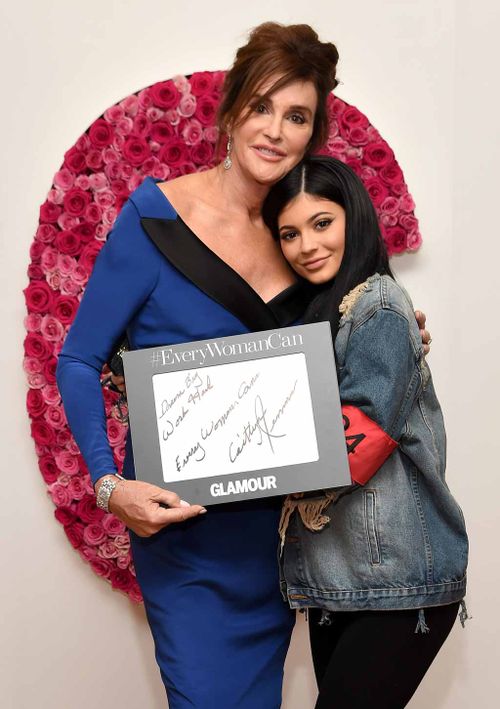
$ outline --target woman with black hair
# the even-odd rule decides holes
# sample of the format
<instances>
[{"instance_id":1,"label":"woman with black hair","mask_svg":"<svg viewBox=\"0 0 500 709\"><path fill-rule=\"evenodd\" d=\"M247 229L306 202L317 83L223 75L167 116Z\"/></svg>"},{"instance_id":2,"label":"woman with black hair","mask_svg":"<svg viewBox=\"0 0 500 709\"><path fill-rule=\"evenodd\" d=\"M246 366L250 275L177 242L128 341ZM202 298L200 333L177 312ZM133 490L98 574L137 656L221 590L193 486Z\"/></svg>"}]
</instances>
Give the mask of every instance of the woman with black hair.
<instances>
[{"instance_id":1,"label":"woman with black hair","mask_svg":"<svg viewBox=\"0 0 500 709\"><path fill-rule=\"evenodd\" d=\"M334 706L338 709L399 709L407 704L450 631L465 593L468 545L463 516L445 481L445 430L410 299L394 279L370 197L354 172L340 161L324 157L306 158L270 191L263 210L264 218L291 266L314 290L305 321L329 320L332 329L353 485L340 490L326 490L318 497L295 495L285 500L280 529L282 542L281 565L282 587L292 608L309 609L312 653L319 690L317 709ZM461 621L467 616L463 605Z\"/></svg>"}]
</instances>

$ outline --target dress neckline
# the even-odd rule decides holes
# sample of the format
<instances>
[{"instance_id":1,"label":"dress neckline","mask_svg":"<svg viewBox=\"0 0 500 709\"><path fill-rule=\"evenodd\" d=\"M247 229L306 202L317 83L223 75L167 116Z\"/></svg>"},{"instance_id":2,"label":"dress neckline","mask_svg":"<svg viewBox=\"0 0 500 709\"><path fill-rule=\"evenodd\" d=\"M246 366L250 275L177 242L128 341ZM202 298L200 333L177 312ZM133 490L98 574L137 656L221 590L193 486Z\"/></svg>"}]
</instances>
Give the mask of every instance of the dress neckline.
<instances>
[{"instance_id":1,"label":"dress neckline","mask_svg":"<svg viewBox=\"0 0 500 709\"><path fill-rule=\"evenodd\" d=\"M159 186L159 182L164 182L165 180L147 177L153 184L155 189L160 193L172 212L175 214L175 218L192 237L199 243L200 247L210 253L211 258L219 262L221 268L225 268L235 277L244 284L246 288L250 289L255 297L256 297L266 306L272 308L273 304L287 298L288 295L293 293L297 290L301 289L301 284L298 280L291 284L271 298L269 301L264 301L258 292L245 280L242 275L226 262L201 239L196 233L182 218L172 203Z\"/></svg>"}]
</instances>

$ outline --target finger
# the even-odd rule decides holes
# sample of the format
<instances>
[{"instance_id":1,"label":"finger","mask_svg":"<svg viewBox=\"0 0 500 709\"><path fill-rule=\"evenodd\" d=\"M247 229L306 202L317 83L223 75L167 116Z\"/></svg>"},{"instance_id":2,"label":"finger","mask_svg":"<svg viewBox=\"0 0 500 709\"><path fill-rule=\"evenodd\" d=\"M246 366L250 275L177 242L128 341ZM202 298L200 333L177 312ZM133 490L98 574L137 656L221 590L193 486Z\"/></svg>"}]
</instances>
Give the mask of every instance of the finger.
<instances>
[{"instance_id":1,"label":"finger","mask_svg":"<svg viewBox=\"0 0 500 709\"><path fill-rule=\"evenodd\" d=\"M159 508L155 521L155 522L164 526L175 523L179 523L198 516L198 515L207 513L207 509L199 505L191 505L187 507L179 507L167 509Z\"/></svg>"},{"instance_id":2,"label":"finger","mask_svg":"<svg viewBox=\"0 0 500 709\"><path fill-rule=\"evenodd\" d=\"M421 329L420 332L421 337L424 344L430 344L431 340L431 336L429 331L425 329Z\"/></svg>"},{"instance_id":3,"label":"finger","mask_svg":"<svg viewBox=\"0 0 500 709\"><path fill-rule=\"evenodd\" d=\"M161 488L154 492L151 498L154 502L161 503L166 506L171 508L184 507L189 506L189 503L181 500L177 494L169 490L161 489Z\"/></svg>"},{"instance_id":4,"label":"finger","mask_svg":"<svg viewBox=\"0 0 500 709\"><path fill-rule=\"evenodd\" d=\"M420 329L424 329L425 328L426 320L426 314L419 310L415 310L415 315L418 325Z\"/></svg>"}]
</instances>

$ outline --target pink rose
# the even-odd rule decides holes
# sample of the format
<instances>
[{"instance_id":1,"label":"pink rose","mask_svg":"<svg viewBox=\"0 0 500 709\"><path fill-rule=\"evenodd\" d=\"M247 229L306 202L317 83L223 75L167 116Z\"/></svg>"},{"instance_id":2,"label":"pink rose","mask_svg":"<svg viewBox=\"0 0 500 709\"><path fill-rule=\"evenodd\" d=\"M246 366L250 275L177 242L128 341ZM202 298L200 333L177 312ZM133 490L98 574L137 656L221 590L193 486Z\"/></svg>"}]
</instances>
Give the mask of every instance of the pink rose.
<instances>
[{"instance_id":1,"label":"pink rose","mask_svg":"<svg viewBox=\"0 0 500 709\"><path fill-rule=\"evenodd\" d=\"M76 516L70 507L58 507L54 512L55 517L64 527L77 521Z\"/></svg>"},{"instance_id":2,"label":"pink rose","mask_svg":"<svg viewBox=\"0 0 500 709\"><path fill-rule=\"evenodd\" d=\"M192 146L197 144L201 141L203 134L203 128L200 122L195 119L185 122L181 132L184 140L188 145Z\"/></svg>"},{"instance_id":3,"label":"pink rose","mask_svg":"<svg viewBox=\"0 0 500 709\"><path fill-rule=\"evenodd\" d=\"M213 160L214 154L213 146L205 141L201 141L200 143L192 147L190 151L193 162L197 165L207 165Z\"/></svg>"},{"instance_id":4,"label":"pink rose","mask_svg":"<svg viewBox=\"0 0 500 709\"><path fill-rule=\"evenodd\" d=\"M138 94L139 105L142 109L146 110L148 108L152 105L153 101L152 97L151 97L149 88L141 90Z\"/></svg>"},{"instance_id":5,"label":"pink rose","mask_svg":"<svg viewBox=\"0 0 500 709\"><path fill-rule=\"evenodd\" d=\"M103 172L98 172L89 176L90 189L94 191L100 191L104 189L108 186L108 180Z\"/></svg>"},{"instance_id":6,"label":"pink rose","mask_svg":"<svg viewBox=\"0 0 500 709\"><path fill-rule=\"evenodd\" d=\"M177 75L172 78L173 83L180 93L185 93L190 90L190 84L187 78L183 75Z\"/></svg>"},{"instance_id":7,"label":"pink rose","mask_svg":"<svg viewBox=\"0 0 500 709\"><path fill-rule=\"evenodd\" d=\"M57 446L63 448L67 446L71 437L71 435L68 428L61 429L63 430L56 431L56 442Z\"/></svg>"},{"instance_id":8,"label":"pink rose","mask_svg":"<svg viewBox=\"0 0 500 709\"><path fill-rule=\"evenodd\" d=\"M113 588L126 592L128 592L134 585L135 579L131 574L129 570L113 569L111 572L109 577Z\"/></svg>"},{"instance_id":9,"label":"pink rose","mask_svg":"<svg viewBox=\"0 0 500 709\"><path fill-rule=\"evenodd\" d=\"M399 206L399 201L394 197L388 195L380 205L381 212L387 214L396 214L398 210Z\"/></svg>"},{"instance_id":10,"label":"pink rose","mask_svg":"<svg viewBox=\"0 0 500 709\"><path fill-rule=\"evenodd\" d=\"M204 139L211 143L216 143L218 139L219 133L219 129L215 126L206 126L203 131L203 135Z\"/></svg>"},{"instance_id":11,"label":"pink rose","mask_svg":"<svg viewBox=\"0 0 500 709\"><path fill-rule=\"evenodd\" d=\"M180 122L181 118L177 110L172 109L165 112L165 117L169 123L173 126L177 126Z\"/></svg>"},{"instance_id":12,"label":"pink rose","mask_svg":"<svg viewBox=\"0 0 500 709\"><path fill-rule=\"evenodd\" d=\"M41 333L44 338L49 342L53 342L62 341L64 337L64 327L54 316L50 315L46 315L42 318L41 329Z\"/></svg>"},{"instance_id":13,"label":"pink rose","mask_svg":"<svg viewBox=\"0 0 500 709\"><path fill-rule=\"evenodd\" d=\"M113 139L113 130L110 124L105 119L97 119L92 125L89 130L88 133L90 141L95 148L102 149L110 145Z\"/></svg>"},{"instance_id":14,"label":"pink rose","mask_svg":"<svg viewBox=\"0 0 500 709\"><path fill-rule=\"evenodd\" d=\"M115 129L117 134L123 136L128 136L132 131L134 126L134 122L131 117L125 116L117 123Z\"/></svg>"},{"instance_id":15,"label":"pink rose","mask_svg":"<svg viewBox=\"0 0 500 709\"><path fill-rule=\"evenodd\" d=\"M160 160L165 163L171 168L179 167L181 165L187 160L188 148L180 138L176 137L171 137L164 145L160 152Z\"/></svg>"},{"instance_id":16,"label":"pink rose","mask_svg":"<svg viewBox=\"0 0 500 709\"><path fill-rule=\"evenodd\" d=\"M164 111L154 106L150 106L146 111L146 116L148 121L152 123L153 123L161 119L164 115Z\"/></svg>"},{"instance_id":17,"label":"pink rose","mask_svg":"<svg viewBox=\"0 0 500 709\"><path fill-rule=\"evenodd\" d=\"M398 253L403 252L406 247L406 231L400 226L389 227L390 228L385 229L385 242L386 242L389 254Z\"/></svg>"},{"instance_id":18,"label":"pink rose","mask_svg":"<svg viewBox=\"0 0 500 709\"><path fill-rule=\"evenodd\" d=\"M214 81L211 72L196 72L190 77L189 81L191 85L191 91L194 96L199 96L211 93L214 87Z\"/></svg>"},{"instance_id":19,"label":"pink rose","mask_svg":"<svg viewBox=\"0 0 500 709\"><path fill-rule=\"evenodd\" d=\"M84 531L84 539L85 543L91 546L98 546L103 543L106 539L106 535L101 525L101 524L93 522L87 525Z\"/></svg>"},{"instance_id":20,"label":"pink rose","mask_svg":"<svg viewBox=\"0 0 500 709\"><path fill-rule=\"evenodd\" d=\"M46 381L45 376L41 373L32 373L27 376L28 384L30 388L37 389L42 389L46 385Z\"/></svg>"},{"instance_id":21,"label":"pink rose","mask_svg":"<svg viewBox=\"0 0 500 709\"><path fill-rule=\"evenodd\" d=\"M51 349L42 336L35 332L30 332L26 337L24 341L24 350L27 357L32 357L42 361L48 359L51 354Z\"/></svg>"},{"instance_id":22,"label":"pink rose","mask_svg":"<svg viewBox=\"0 0 500 709\"><path fill-rule=\"evenodd\" d=\"M51 455L46 454L40 457L38 461L39 468L43 478L45 482L49 485L55 482L57 478L59 472L54 460Z\"/></svg>"},{"instance_id":23,"label":"pink rose","mask_svg":"<svg viewBox=\"0 0 500 709\"><path fill-rule=\"evenodd\" d=\"M79 286L71 276L66 276L60 279L59 287L61 295L72 297L77 297L83 294L79 291L81 291L81 286Z\"/></svg>"},{"instance_id":24,"label":"pink rose","mask_svg":"<svg viewBox=\"0 0 500 709\"><path fill-rule=\"evenodd\" d=\"M377 141L366 146L364 150L364 161L369 165L376 168L381 168L386 166L394 160L394 154L387 144L383 141Z\"/></svg>"},{"instance_id":25,"label":"pink rose","mask_svg":"<svg viewBox=\"0 0 500 709\"><path fill-rule=\"evenodd\" d=\"M399 218L399 224L408 232L418 230L418 221L414 215L410 214L402 214Z\"/></svg>"},{"instance_id":26,"label":"pink rose","mask_svg":"<svg viewBox=\"0 0 500 709\"><path fill-rule=\"evenodd\" d=\"M125 439L127 431L123 424L122 424L115 419L108 419L107 424L107 428L108 438L111 446L114 447L123 443Z\"/></svg>"},{"instance_id":27,"label":"pink rose","mask_svg":"<svg viewBox=\"0 0 500 709\"><path fill-rule=\"evenodd\" d=\"M86 494L86 488L83 481L77 476L73 476L70 480L68 484L68 490L73 500L79 500L83 498Z\"/></svg>"},{"instance_id":28,"label":"pink rose","mask_svg":"<svg viewBox=\"0 0 500 709\"><path fill-rule=\"evenodd\" d=\"M400 167L394 159L393 161L383 167L380 171L380 176L383 181L390 186L400 183L404 182L403 174Z\"/></svg>"},{"instance_id":29,"label":"pink rose","mask_svg":"<svg viewBox=\"0 0 500 709\"><path fill-rule=\"evenodd\" d=\"M44 414L44 417L48 424L55 430L59 430L63 429L67 425L67 421L63 409L59 406L51 406L53 407L48 407ZM56 461L58 461L57 456L56 457Z\"/></svg>"},{"instance_id":30,"label":"pink rose","mask_svg":"<svg viewBox=\"0 0 500 709\"><path fill-rule=\"evenodd\" d=\"M193 95L189 94L184 94L181 99L178 107L177 111L180 116L184 118L188 118L194 115L197 107L197 100Z\"/></svg>"},{"instance_id":31,"label":"pink rose","mask_svg":"<svg viewBox=\"0 0 500 709\"><path fill-rule=\"evenodd\" d=\"M75 178L74 174L66 168L63 168L57 172L54 178L54 185L65 191L71 188L74 182Z\"/></svg>"},{"instance_id":32,"label":"pink rose","mask_svg":"<svg viewBox=\"0 0 500 709\"><path fill-rule=\"evenodd\" d=\"M140 114L135 117L133 123L132 130L135 135L142 137L146 137L148 134L150 126L149 122L147 118L144 114Z\"/></svg>"},{"instance_id":33,"label":"pink rose","mask_svg":"<svg viewBox=\"0 0 500 709\"><path fill-rule=\"evenodd\" d=\"M166 81L164 82L159 82L150 88L150 95L154 104L163 109L172 109L177 107L181 98L179 92L172 81Z\"/></svg>"},{"instance_id":34,"label":"pink rose","mask_svg":"<svg viewBox=\"0 0 500 709\"><path fill-rule=\"evenodd\" d=\"M76 187L84 191L86 191L90 189L90 177L87 175L83 175L83 174L78 176L75 180L75 187Z\"/></svg>"},{"instance_id":35,"label":"pink rose","mask_svg":"<svg viewBox=\"0 0 500 709\"><path fill-rule=\"evenodd\" d=\"M102 558L106 559L110 559L118 557L118 550L112 541L107 540L102 544L99 547L98 555Z\"/></svg>"},{"instance_id":36,"label":"pink rose","mask_svg":"<svg viewBox=\"0 0 500 709\"><path fill-rule=\"evenodd\" d=\"M116 133L113 142L113 147L119 152L121 152L125 143L126 138L125 136L118 133Z\"/></svg>"},{"instance_id":37,"label":"pink rose","mask_svg":"<svg viewBox=\"0 0 500 709\"><path fill-rule=\"evenodd\" d=\"M23 368L27 375L42 372L43 368L43 363L39 359L32 357L24 357L23 362Z\"/></svg>"},{"instance_id":38,"label":"pink rose","mask_svg":"<svg viewBox=\"0 0 500 709\"><path fill-rule=\"evenodd\" d=\"M57 266L58 250L54 247L49 245L45 247L40 259L42 268L47 272L50 272L55 270ZM59 232L58 235L63 232Z\"/></svg>"},{"instance_id":39,"label":"pink rose","mask_svg":"<svg viewBox=\"0 0 500 709\"><path fill-rule=\"evenodd\" d=\"M422 242L422 238L417 228L408 234L407 243L408 249L412 250L412 251L416 250L420 247Z\"/></svg>"},{"instance_id":40,"label":"pink rose","mask_svg":"<svg viewBox=\"0 0 500 709\"><path fill-rule=\"evenodd\" d=\"M49 493L51 497L54 504L58 507L68 507L71 503L71 498L69 493L66 487L56 482L51 487Z\"/></svg>"},{"instance_id":41,"label":"pink rose","mask_svg":"<svg viewBox=\"0 0 500 709\"><path fill-rule=\"evenodd\" d=\"M75 267L72 273L72 279L77 286L81 286L85 285L88 279L88 274L86 270L78 263Z\"/></svg>"},{"instance_id":42,"label":"pink rose","mask_svg":"<svg viewBox=\"0 0 500 709\"><path fill-rule=\"evenodd\" d=\"M90 203L87 207L85 211L85 215L84 216L87 222L96 223L100 222L102 214L101 208L95 203Z\"/></svg>"},{"instance_id":43,"label":"pink rose","mask_svg":"<svg viewBox=\"0 0 500 709\"><path fill-rule=\"evenodd\" d=\"M125 114L124 108L120 105L114 105L105 111L104 116L105 120L113 124L117 123Z\"/></svg>"},{"instance_id":44,"label":"pink rose","mask_svg":"<svg viewBox=\"0 0 500 709\"><path fill-rule=\"evenodd\" d=\"M61 230L69 230L77 226L79 222L79 218L71 215L65 211L58 219L57 223Z\"/></svg>"},{"instance_id":45,"label":"pink rose","mask_svg":"<svg viewBox=\"0 0 500 709\"><path fill-rule=\"evenodd\" d=\"M40 224L37 230L35 237L37 240L45 244L48 244L52 242L58 232L57 228L51 224Z\"/></svg>"},{"instance_id":46,"label":"pink rose","mask_svg":"<svg viewBox=\"0 0 500 709\"><path fill-rule=\"evenodd\" d=\"M42 316L38 313L30 313L25 317L24 322L25 329L29 332L36 332L40 329L41 321Z\"/></svg>"},{"instance_id":47,"label":"pink rose","mask_svg":"<svg viewBox=\"0 0 500 709\"><path fill-rule=\"evenodd\" d=\"M87 206L91 200L91 196L88 192L78 188L71 188L66 194L64 200L64 207L67 213L75 217L79 217L83 215Z\"/></svg>"},{"instance_id":48,"label":"pink rose","mask_svg":"<svg viewBox=\"0 0 500 709\"><path fill-rule=\"evenodd\" d=\"M168 180L170 175L170 169L167 165L163 164L155 165L151 173L153 178L163 180Z\"/></svg>"},{"instance_id":49,"label":"pink rose","mask_svg":"<svg viewBox=\"0 0 500 709\"><path fill-rule=\"evenodd\" d=\"M111 164L119 161L120 157L117 151L113 147L109 147L104 150L102 154L105 165Z\"/></svg>"},{"instance_id":50,"label":"pink rose","mask_svg":"<svg viewBox=\"0 0 500 709\"><path fill-rule=\"evenodd\" d=\"M57 386L53 385L48 385L42 390L42 394L44 399L49 406L57 405L61 401L61 397Z\"/></svg>"},{"instance_id":51,"label":"pink rose","mask_svg":"<svg viewBox=\"0 0 500 709\"><path fill-rule=\"evenodd\" d=\"M196 118L204 125L212 125L215 121L218 102L213 97L204 95L199 97L197 100L197 104L195 114Z\"/></svg>"},{"instance_id":52,"label":"pink rose","mask_svg":"<svg viewBox=\"0 0 500 709\"><path fill-rule=\"evenodd\" d=\"M383 226L388 227L392 227L396 226L398 222L397 215L395 214L381 214L380 217L380 222Z\"/></svg>"},{"instance_id":53,"label":"pink rose","mask_svg":"<svg viewBox=\"0 0 500 709\"><path fill-rule=\"evenodd\" d=\"M44 222L53 223L57 222L57 220L61 213L61 207L52 203L53 202L45 201L40 208L40 221Z\"/></svg>"},{"instance_id":54,"label":"pink rose","mask_svg":"<svg viewBox=\"0 0 500 709\"><path fill-rule=\"evenodd\" d=\"M42 242L37 241L33 241L30 247L30 257L33 262L38 262L43 252L46 247Z\"/></svg>"},{"instance_id":55,"label":"pink rose","mask_svg":"<svg viewBox=\"0 0 500 709\"><path fill-rule=\"evenodd\" d=\"M47 406L40 391L34 389L30 389L27 393L27 399L26 403L29 416L34 419L42 417L47 408Z\"/></svg>"},{"instance_id":56,"label":"pink rose","mask_svg":"<svg viewBox=\"0 0 500 709\"><path fill-rule=\"evenodd\" d=\"M131 116L135 116L137 114L139 107L139 102L138 97L134 95L130 95L121 101L119 105L122 106L126 113Z\"/></svg>"},{"instance_id":57,"label":"pink rose","mask_svg":"<svg viewBox=\"0 0 500 709\"><path fill-rule=\"evenodd\" d=\"M415 204L413 199L408 192L400 197L399 203L402 211L407 213L411 213L415 208Z\"/></svg>"},{"instance_id":58,"label":"pink rose","mask_svg":"<svg viewBox=\"0 0 500 709\"><path fill-rule=\"evenodd\" d=\"M54 295L48 285L43 281L37 281L30 284L23 292L24 292L27 309L34 312L44 313L50 310Z\"/></svg>"},{"instance_id":59,"label":"pink rose","mask_svg":"<svg viewBox=\"0 0 500 709\"><path fill-rule=\"evenodd\" d=\"M126 532L126 528L123 522L113 515L111 514L106 514L102 519L102 525L104 529L109 537L115 537L119 535L125 535Z\"/></svg>"},{"instance_id":60,"label":"pink rose","mask_svg":"<svg viewBox=\"0 0 500 709\"><path fill-rule=\"evenodd\" d=\"M125 162L120 162L121 177L126 180L130 178L135 171L135 167Z\"/></svg>"},{"instance_id":61,"label":"pink rose","mask_svg":"<svg viewBox=\"0 0 500 709\"><path fill-rule=\"evenodd\" d=\"M90 140L87 134L83 133L77 140L75 144L75 148L81 151L85 152L90 146Z\"/></svg>"},{"instance_id":62,"label":"pink rose","mask_svg":"<svg viewBox=\"0 0 500 709\"><path fill-rule=\"evenodd\" d=\"M64 197L64 191L57 189L50 189L47 195L47 200L52 203L58 205L62 204Z\"/></svg>"},{"instance_id":63,"label":"pink rose","mask_svg":"<svg viewBox=\"0 0 500 709\"><path fill-rule=\"evenodd\" d=\"M75 147L73 147L65 153L64 158L64 166L70 171L77 174L83 172L86 168L85 153Z\"/></svg>"},{"instance_id":64,"label":"pink rose","mask_svg":"<svg viewBox=\"0 0 500 709\"><path fill-rule=\"evenodd\" d=\"M93 171L97 171L103 166L103 162L102 155L101 151L97 149L92 149L87 152L86 158L86 163L89 169Z\"/></svg>"},{"instance_id":65,"label":"pink rose","mask_svg":"<svg viewBox=\"0 0 500 709\"><path fill-rule=\"evenodd\" d=\"M161 120L157 122L151 126L150 134L153 141L155 141L160 144L164 144L166 142L175 134L173 128L169 122Z\"/></svg>"},{"instance_id":66,"label":"pink rose","mask_svg":"<svg viewBox=\"0 0 500 709\"><path fill-rule=\"evenodd\" d=\"M84 525L80 522L76 521L64 527L64 530L73 548L78 549L82 546L84 530Z\"/></svg>"},{"instance_id":67,"label":"pink rose","mask_svg":"<svg viewBox=\"0 0 500 709\"><path fill-rule=\"evenodd\" d=\"M59 232L55 241L56 248L63 253L68 255L75 256L79 253L81 245L80 240L74 229L72 230Z\"/></svg>"},{"instance_id":68,"label":"pink rose","mask_svg":"<svg viewBox=\"0 0 500 709\"><path fill-rule=\"evenodd\" d=\"M104 210L102 216L102 220L104 225L112 226L117 218L118 211L115 207L111 207L111 208Z\"/></svg>"},{"instance_id":69,"label":"pink rose","mask_svg":"<svg viewBox=\"0 0 500 709\"><path fill-rule=\"evenodd\" d=\"M109 190L104 190L95 195L95 201L98 206L104 209L114 206L115 200L115 195Z\"/></svg>"},{"instance_id":70,"label":"pink rose","mask_svg":"<svg viewBox=\"0 0 500 709\"><path fill-rule=\"evenodd\" d=\"M116 560L116 564L118 568L123 569L127 569L129 566L131 561L131 557L128 553L123 555L119 555Z\"/></svg>"},{"instance_id":71,"label":"pink rose","mask_svg":"<svg viewBox=\"0 0 500 709\"><path fill-rule=\"evenodd\" d=\"M112 562L108 560L100 558L96 558L89 561L94 572L101 577L108 578L113 568Z\"/></svg>"},{"instance_id":72,"label":"pink rose","mask_svg":"<svg viewBox=\"0 0 500 709\"><path fill-rule=\"evenodd\" d=\"M89 562L97 558L97 549L94 547L90 547L82 544L80 548L79 547L79 552L81 556L85 561ZM83 530L82 532L82 542L83 540Z\"/></svg>"},{"instance_id":73,"label":"pink rose","mask_svg":"<svg viewBox=\"0 0 500 709\"><path fill-rule=\"evenodd\" d=\"M105 513L102 509L97 508L94 495L87 495L78 502L76 510L77 514L86 524L97 523L104 518Z\"/></svg>"},{"instance_id":74,"label":"pink rose","mask_svg":"<svg viewBox=\"0 0 500 709\"><path fill-rule=\"evenodd\" d=\"M149 145L145 139L137 136L129 136L126 140L123 147L123 156L129 161L131 165L137 166L141 165L146 158L149 157L150 153Z\"/></svg>"},{"instance_id":75,"label":"pink rose","mask_svg":"<svg viewBox=\"0 0 500 709\"><path fill-rule=\"evenodd\" d=\"M110 226L108 225L101 224L97 226L95 238L99 241L103 242L106 241L107 236L110 230ZM117 199L122 199L118 197Z\"/></svg>"}]
</instances>

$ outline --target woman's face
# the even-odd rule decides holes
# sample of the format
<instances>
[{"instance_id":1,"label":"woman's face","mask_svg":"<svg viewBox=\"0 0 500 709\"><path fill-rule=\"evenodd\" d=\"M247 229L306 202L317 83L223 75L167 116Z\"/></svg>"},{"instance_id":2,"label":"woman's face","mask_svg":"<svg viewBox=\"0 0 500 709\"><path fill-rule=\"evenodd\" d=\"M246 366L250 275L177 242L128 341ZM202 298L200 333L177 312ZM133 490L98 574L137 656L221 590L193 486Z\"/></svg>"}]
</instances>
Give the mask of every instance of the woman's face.
<instances>
[{"instance_id":1,"label":"woman's face","mask_svg":"<svg viewBox=\"0 0 500 709\"><path fill-rule=\"evenodd\" d=\"M280 77L273 77L260 87L258 95L253 97L250 116L232 129L233 147L231 155L234 166L248 176L260 183L272 185L280 179L302 159L313 133L314 120L317 104L317 94L314 84L309 81L296 81L278 90L265 100L260 98L275 82Z\"/></svg>"},{"instance_id":2,"label":"woman's face","mask_svg":"<svg viewBox=\"0 0 500 709\"><path fill-rule=\"evenodd\" d=\"M280 242L283 254L292 267L300 276L317 285L325 283L337 275L343 258L345 245L345 210L338 204L332 201L304 193L300 193L283 210L278 219Z\"/></svg>"}]
</instances>

